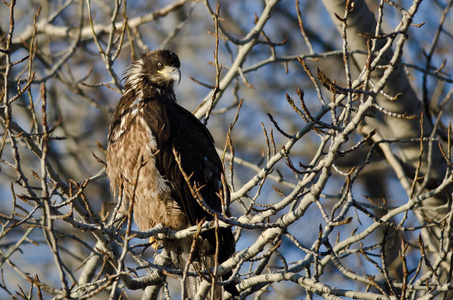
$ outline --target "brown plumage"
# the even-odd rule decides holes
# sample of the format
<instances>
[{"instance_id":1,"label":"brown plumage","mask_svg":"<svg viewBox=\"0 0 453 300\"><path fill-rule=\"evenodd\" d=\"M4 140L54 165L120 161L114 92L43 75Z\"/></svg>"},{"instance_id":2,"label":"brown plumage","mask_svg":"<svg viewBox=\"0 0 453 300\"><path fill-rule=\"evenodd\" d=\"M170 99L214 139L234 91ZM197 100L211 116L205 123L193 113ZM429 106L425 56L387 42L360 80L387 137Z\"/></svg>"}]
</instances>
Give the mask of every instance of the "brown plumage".
<instances>
[{"instance_id":1,"label":"brown plumage","mask_svg":"<svg viewBox=\"0 0 453 300\"><path fill-rule=\"evenodd\" d=\"M224 190L221 179L224 173L223 166L214 146L214 140L205 126L191 113L176 103L173 85L180 80L180 61L176 54L169 50L156 50L142 55L140 59L133 62L126 75L125 91L114 111L108 137L107 164L107 173L111 183L112 191L123 201L122 208L126 209L134 198L134 219L140 230L146 230L160 223L173 229L183 229L196 224L204 218L211 221L214 217L202 208L193 196L177 162L174 153L179 155L183 171L190 177L191 184L201 187L200 194L208 206L217 212L228 214L227 202L222 204L223 199L228 199L227 195L223 196ZM216 246L216 233L212 230L202 234L193 266L200 269L214 266L214 257ZM166 246L171 250L175 267L184 269L192 239L165 242ZM234 253L234 239L230 228L219 228L218 263L222 263ZM234 293L236 289L232 286L226 289Z\"/></svg>"}]
</instances>

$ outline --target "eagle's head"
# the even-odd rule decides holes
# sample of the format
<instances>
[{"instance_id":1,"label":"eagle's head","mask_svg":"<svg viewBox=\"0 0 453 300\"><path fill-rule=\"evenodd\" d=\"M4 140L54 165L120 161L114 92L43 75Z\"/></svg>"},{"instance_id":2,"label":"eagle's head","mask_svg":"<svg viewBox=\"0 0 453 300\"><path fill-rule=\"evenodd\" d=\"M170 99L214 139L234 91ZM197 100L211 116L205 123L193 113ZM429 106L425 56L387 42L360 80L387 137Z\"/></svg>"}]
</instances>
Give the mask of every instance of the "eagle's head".
<instances>
[{"instance_id":1,"label":"eagle's head","mask_svg":"<svg viewBox=\"0 0 453 300\"><path fill-rule=\"evenodd\" d=\"M125 81L125 86L126 92L133 91L147 95L153 94L157 92L161 95L174 95L173 89L174 83L179 84L181 76L180 69L180 61L177 55L173 51L166 49L152 51L142 54L140 58L134 61L126 72Z\"/></svg>"}]
</instances>

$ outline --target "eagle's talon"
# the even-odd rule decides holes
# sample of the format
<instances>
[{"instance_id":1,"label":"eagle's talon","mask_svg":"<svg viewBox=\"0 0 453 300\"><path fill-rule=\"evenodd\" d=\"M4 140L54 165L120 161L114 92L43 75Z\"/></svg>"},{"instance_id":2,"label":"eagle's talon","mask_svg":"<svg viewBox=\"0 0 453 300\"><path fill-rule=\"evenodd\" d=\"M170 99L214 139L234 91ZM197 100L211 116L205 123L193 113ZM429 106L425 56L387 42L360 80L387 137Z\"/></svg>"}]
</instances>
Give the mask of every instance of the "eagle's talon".
<instances>
[{"instance_id":1,"label":"eagle's talon","mask_svg":"<svg viewBox=\"0 0 453 300\"><path fill-rule=\"evenodd\" d=\"M160 249L164 247L163 242L161 240L157 239L154 237L150 237L149 239L149 243L150 243L152 248L155 250L156 250Z\"/></svg>"}]
</instances>

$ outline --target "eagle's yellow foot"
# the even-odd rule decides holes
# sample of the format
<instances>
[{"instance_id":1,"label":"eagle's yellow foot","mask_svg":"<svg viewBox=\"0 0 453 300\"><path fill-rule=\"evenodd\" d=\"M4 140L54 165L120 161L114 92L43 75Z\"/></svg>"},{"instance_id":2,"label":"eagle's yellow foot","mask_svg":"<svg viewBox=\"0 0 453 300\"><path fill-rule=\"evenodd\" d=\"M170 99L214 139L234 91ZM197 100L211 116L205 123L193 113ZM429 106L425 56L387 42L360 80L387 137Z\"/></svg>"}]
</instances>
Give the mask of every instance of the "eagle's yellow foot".
<instances>
[{"instance_id":1,"label":"eagle's yellow foot","mask_svg":"<svg viewBox=\"0 0 453 300\"><path fill-rule=\"evenodd\" d=\"M154 250L159 250L157 249L163 248L163 244L162 240L157 239L154 237L150 237L149 240L149 244L150 242L151 246Z\"/></svg>"}]
</instances>

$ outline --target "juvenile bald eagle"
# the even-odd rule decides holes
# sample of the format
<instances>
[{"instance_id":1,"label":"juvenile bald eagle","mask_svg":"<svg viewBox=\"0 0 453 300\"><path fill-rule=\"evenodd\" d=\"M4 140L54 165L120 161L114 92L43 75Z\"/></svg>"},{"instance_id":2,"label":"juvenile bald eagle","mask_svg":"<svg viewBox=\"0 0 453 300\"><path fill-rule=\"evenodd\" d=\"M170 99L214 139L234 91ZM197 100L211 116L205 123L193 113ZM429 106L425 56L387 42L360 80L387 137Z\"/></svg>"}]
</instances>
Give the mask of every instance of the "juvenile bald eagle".
<instances>
[{"instance_id":1,"label":"juvenile bald eagle","mask_svg":"<svg viewBox=\"0 0 453 300\"><path fill-rule=\"evenodd\" d=\"M214 140L205 126L192 114L177 103L173 86L180 81L180 61L177 55L169 50L156 50L144 54L132 63L125 76L125 92L115 108L108 136L107 163L107 173L111 183L112 191L122 199L124 211L133 199L134 219L140 230L146 230L160 223L173 229L180 230L196 224L203 219L213 220L213 216L204 209L194 197L181 169L190 177L190 185L200 187L200 193L206 204L214 211L222 213L222 206L227 207L225 191L222 182L223 166L214 146ZM211 230L202 234L192 261L195 269L209 268L214 266L214 257L217 246L218 256L218 263L222 263L232 255L235 249L233 236L230 228L218 228L218 246L215 231ZM186 240L165 241L165 245L171 250L174 266L183 270L189 254L192 237ZM236 293L234 286L227 287L228 292ZM181 167L176 163L175 154L180 157Z\"/></svg>"}]
</instances>

